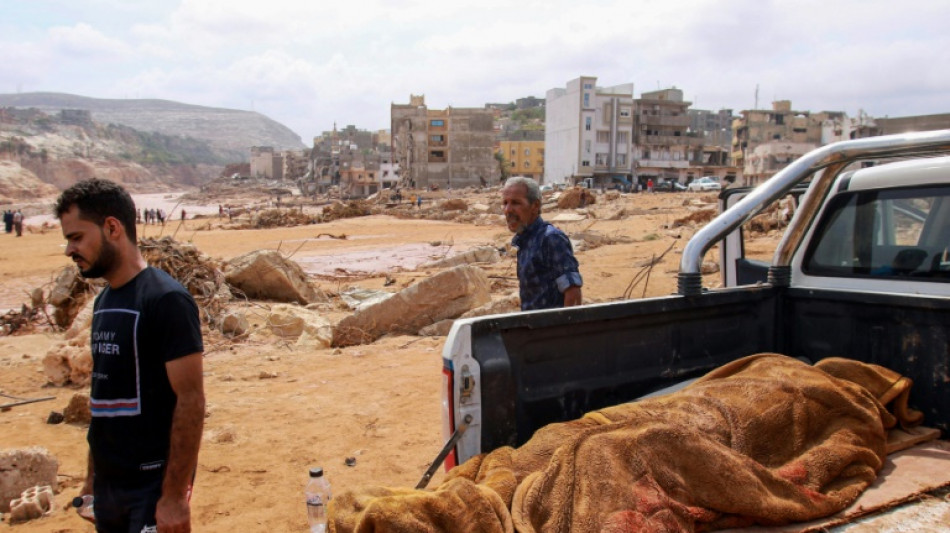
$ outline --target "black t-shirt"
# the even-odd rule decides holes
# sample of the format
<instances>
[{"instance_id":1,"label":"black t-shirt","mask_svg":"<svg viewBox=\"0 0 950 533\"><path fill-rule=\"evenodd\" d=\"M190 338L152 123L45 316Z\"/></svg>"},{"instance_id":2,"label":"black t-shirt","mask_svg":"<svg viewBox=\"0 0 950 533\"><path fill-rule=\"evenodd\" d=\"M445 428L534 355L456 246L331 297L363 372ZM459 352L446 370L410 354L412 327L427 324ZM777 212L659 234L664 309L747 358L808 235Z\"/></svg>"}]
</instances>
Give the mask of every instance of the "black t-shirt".
<instances>
[{"instance_id":1,"label":"black t-shirt","mask_svg":"<svg viewBox=\"0 0 950 533\"><path fill-rule=\"evenodd\" d=\"M162 471L168 455L171 424L176 398L168 379L164 363L203 350L197 305L186 289L168 274L154 267L148 267L119 289L106 288L96 297L91 333L91 348L93 359L91 390L92 419L87 438L89 442L96 474L113 479L134 478L139 474Z\"/></svg>"}]
</instances>

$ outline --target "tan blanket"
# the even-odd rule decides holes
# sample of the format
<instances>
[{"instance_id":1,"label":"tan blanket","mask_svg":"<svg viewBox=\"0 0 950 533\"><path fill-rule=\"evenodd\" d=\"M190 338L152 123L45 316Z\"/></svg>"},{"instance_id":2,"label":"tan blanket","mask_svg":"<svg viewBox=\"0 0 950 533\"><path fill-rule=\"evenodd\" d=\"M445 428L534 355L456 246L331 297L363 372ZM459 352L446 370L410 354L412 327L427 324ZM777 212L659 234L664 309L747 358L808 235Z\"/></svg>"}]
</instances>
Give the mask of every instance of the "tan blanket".
<instances>
[{"instance_id":1,"label":"tan blanket","mask_svg":"<svg viewBox=\"0 0 950 533\"><path fill-rule=\"evenodd\" d=\"M330 532L577 532L700 531L756 524L773 525L810 520L835 513L850 504L875 478L884 461L887 429L898 423L908 426L921 422L921 414L906 408L911 381L883 367L842 359L826 359L813 366L779 354L758 354L724 365L677 393L592 412L577 420L544 427L519 449L506 447L475 457L451 471L435 490L372 488L342 493L330 503Z\"/></svg>"}]
</instances>

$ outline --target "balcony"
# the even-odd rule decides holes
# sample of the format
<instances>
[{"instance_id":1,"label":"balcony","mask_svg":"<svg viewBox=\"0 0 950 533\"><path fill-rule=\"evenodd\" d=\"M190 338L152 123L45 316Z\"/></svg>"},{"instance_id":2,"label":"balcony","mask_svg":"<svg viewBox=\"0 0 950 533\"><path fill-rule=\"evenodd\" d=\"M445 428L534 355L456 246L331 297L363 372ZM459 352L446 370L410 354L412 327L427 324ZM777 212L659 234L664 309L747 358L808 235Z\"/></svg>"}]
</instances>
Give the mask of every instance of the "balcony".
<instances>
[{"instance_id":1,"label":"balcony","mask_svg":"<svg viewBox=\"0 0 950 533\"><path fill-rule=\"evenodd\" d=\"M690 119L688 115L674 116L666 116L642 115L638 115L638 123L653 126L690 127Z\"/></svg>"},{"instance_id":2,"label":"balcony","mask_svg":"<svg viewBox=\"0 0 950 533\"><path fill-rule=\"evenodd\" d=\"M636 143L641 146L647 145L668 146L704 146L705 140L701 137L678 136L664 135L638 135L636 138Z\"/></svg>"}]
</instances>

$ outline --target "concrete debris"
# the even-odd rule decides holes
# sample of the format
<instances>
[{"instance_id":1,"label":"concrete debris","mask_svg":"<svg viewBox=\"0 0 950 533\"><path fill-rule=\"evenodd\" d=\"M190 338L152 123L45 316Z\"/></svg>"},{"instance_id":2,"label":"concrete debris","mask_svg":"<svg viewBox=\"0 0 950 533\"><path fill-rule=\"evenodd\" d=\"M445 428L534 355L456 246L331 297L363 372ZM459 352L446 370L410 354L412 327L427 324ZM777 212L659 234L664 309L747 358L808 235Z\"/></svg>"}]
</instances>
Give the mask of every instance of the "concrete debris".
<instances>
[{"instance_id":1,"label":"concrete debris","mask_svg":"<svg viewBox=\"0 0 950 533\"><path fill-rule=\"evenodd\" d=\"M324 348L329 347L333 337L333 329L331 323L324 317L315 311L300 307L286 304L279 304L273 306L266 320L267 325L271 332L280 337L287 339L296 339L297 347L316 348Z\"/></svg>"},{"instance_id":2,"label":"concrete debris","mask_svg":"<svg viewBox=\"0 0 950 533\"><path fill-rule=\"evenodd\" d=\"M21 496L28 488L36 486L56 486L59 462L47 449L40 447L31 447L23 449L10 449L0 450L0 512L6 513L10 511L10 505L11 501Z\"/></svg>"},{"instance_id":3,"label":"concrete debris","mask_svg":"<svg viewBox=\"0 0 950 533\"><path fill-rule=\"evenodd\" d=\"M69 384L80 386L87 386L91 380L92 359L87 336L84 341L78 338L71 341L58 344L47 353L42 362L44 373L50 383L57 386L63 386Z\"/></svg>"},{"instance_id":4,"label":"concrete debris","mask_svg":"<svg viewBox=\"0 0 950 533\"><path fill-rule=\"evenodd\" d=\"M419 266L420 269L448 268L464 264L479 263L494 263L500 260L500 255L497 249L492 246L481 246L436 261L425 263Z\"/></svg>"},{"instance_id":5,"label":"concrete debris","mask_svg":"<svg viewBox=\"0 0 950 533\"><path fill-rule=\"evenodd\" d=\"M313 224L319 221L318 217L309 215L302 212L302 210L290 209L269 209L260 212L253 216L249 228L254 229L262 229L280 227L290 227Z\"/></svg>"},{"instance_id":6,"label":"concrete debris","mask_svg":"<svg viewBox=\"0 0 950 533\"><path fill-rule=\"evenodd\" d=\"M358 310L385 300L393 296L393 293L357 287L352 287L340 293L341 300L352 310Z\"/></svg>"},{"instance_id":7,"label":"concrete debris","mask_svg":"<svg viewBox=\"0 0 950 533\"><path fill-rule=\"evenodd\" d=\"M224 335L233 336L239 336L245 334L249 329L249 323L245 314L233 311L229 311L222 316L220 329Z\"/></svg>"},{"instance_id":8,"label":"concrete debris","mask_svg":"<svg viewBox=\"0 0 950 533\"><path fill-rule=\"evenodd\" d=\"M570 213L558 213L551 218L546 220L550 222L575 222L585 220L588 218L586 214Z\"/></svg>"},{"instance_id":9,"label":"concrete debris","mask_svg":"<svg viewBox=\"0 0 950 533\"><path fill-rule=\"evenodd\" d=\"M54 286L50 292L48 302L54 309L52 317L55 325L64 329L69 328L79 312L90 298L99 288L81 276L78 268L73 264L62 269L54 281Z\"/></svg>"},{"instance_id":10,"label":"concrete debris","mask_svg":"<svg viewBox=\"0 0 950 533\"><path fill-rule=\"evenodd\" d=\"M362 309L340 321L334 331L333 346L346 346L369 343L388 333L415 334L424 327L447 318L454 318L471 309L490 302L490 285L487 275L479 268L468 265L462 265L432 276L399 292L389 299Z\"/></svg>"},{"instance_id":11,"label":"concrete debris","mask_svg":"<svg viewBox=\"0 0 950 533\"><path fill-rule=\"evenodd\" d=\"M302 305L326 300L326 296L319 293L308 282L306 275L297 263L283 257L277 250L258 250L237 257L228 262L225 269L225 278L228 283L244 292L250 298L284 302L295 302Z\"/></svg>"},{"instance_id":12,"label":"concrete debris","mask_svg":"<svg viewBox=\"0 0 950 533\"><path fill-rule=\"evenodd\" d=\"M674 228L684 226L698 226L703 225L713 219L717 213L717 209L699 209L701 210L694 211L685 217L674 220L670 227Z\"/></svg>"},{"instance_id":13,"label":"concrete debris","mask_svg":"<svg viewBox=\"0 0 950 533\"><path fill-rule=\"evenodd\" d=\"M54 498L51 485L37 485L27 489L22 492L20 497L11 501L9 505L10 509L10 515L9 520L10 524L16 524L39 518L47 514L52 510Z\"/></svg>"},{"instance_id":14,"label":"concrete debris","mask_svg":"<svg viewBox=\"0 0 950 533\"><path fill-rule=\"evenodd\" d=\"M320 217L320 222L329 222L337 219L358 217L371 215L373 211L370 204L364 201L359 200L355 200L346 203L336 202L328 206L324 207Z\"/></svg>"}]
</instances>

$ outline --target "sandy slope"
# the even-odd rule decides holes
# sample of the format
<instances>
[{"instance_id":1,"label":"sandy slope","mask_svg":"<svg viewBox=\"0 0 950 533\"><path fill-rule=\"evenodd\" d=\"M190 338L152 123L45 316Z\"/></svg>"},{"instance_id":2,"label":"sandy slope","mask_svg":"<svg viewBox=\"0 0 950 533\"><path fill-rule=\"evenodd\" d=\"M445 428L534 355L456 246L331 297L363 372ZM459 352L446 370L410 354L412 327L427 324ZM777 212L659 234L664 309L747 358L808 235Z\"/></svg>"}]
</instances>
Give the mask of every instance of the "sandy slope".
<instances>
[{"instance_id":1,"label":"sandy slope","mask_svg":"<svg viewBox=\"0 0 950 533\"><path fill-rule=\"evenodd\" d=\"M334 350L300 351L261 332L242 344L232 345L217 336L206 338L206 388L209 407L193 502L193 522L197 532L258 531L306 531L302 491L308 466L323 465L335 490L367 484L413 486L441 447L440 408L442 337L387 336L373 344ZM464 224L375 216L310 226L264 230L198 229L210 226L206 220L189 220L176 233L178 240L191 241L210 256L227 259L257 248L278 248L315 263L337 260L350 254L377 250L376 259L381 265L405 247L431 246L434 257L479 244L502 245L511 238L504 226ZM675 273L683 246L695 228L663 228L688 212L683 200L700 198L688 194L630 195L613 202L601 202L592 210L602 218L558 224L569 232L586 229L634 242L604 246L578 253L588 302L620 299L635 275L653 258L674 247L652 271L645 292L647 296L675 293ZM0 525L0 531L93 531L72 512L61 510L79 487L86 455L85 427L44 424L50 410L62 410L75 390L46 386L40 363L48 348L61 338L61 334L44 332L0 339L0 391L23 397L55 396L56 400L21 406L0 414L0 448L42 445L54 453L60 461L59 509L50 516L21 526ZM63 256L59 231L15 237L0 233L0 303L23 301L28 290L49 279L69 261ZM488 268L496 298L517 290L513 260L509 258ZM349 285L383 288L384 274L333 278L324 275L314 280L324 288L335 292ZM423 278L433 271L408 269L391 273L399 289ZM266 313L267 302L245 304L253 323L260 325ZM629 214L618 220L603 220L605 214L622 208ZM334 320L346 313L335 305L324 310ZM356 467L343 466L346 456L357 457ZM315 238L322 233L348 236L344 239ZM706 285L718 285L716 274L707 277ZM643 284L632 291L635 298L645 293Z\"/></svg>"}]
</instances>

